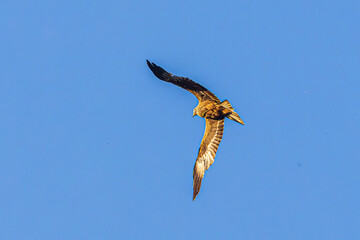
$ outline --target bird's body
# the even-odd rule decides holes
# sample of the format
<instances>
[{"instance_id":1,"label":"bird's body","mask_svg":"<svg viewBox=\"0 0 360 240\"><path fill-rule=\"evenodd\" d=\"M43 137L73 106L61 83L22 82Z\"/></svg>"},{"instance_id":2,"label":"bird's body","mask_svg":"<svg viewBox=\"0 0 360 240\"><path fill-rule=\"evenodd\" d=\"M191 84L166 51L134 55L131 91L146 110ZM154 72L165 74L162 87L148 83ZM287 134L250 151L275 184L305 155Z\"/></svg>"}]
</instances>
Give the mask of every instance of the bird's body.
<instances>
[{"instance_id":1,"label":"bird's body","mask_svg":"<svg viewBox=\"0 0 360 240\"><path fill-rule=\"evenodd\" d=\"M148 65L156 77L164 81L172 83L189 91L195 95L199 101L199 103L193 111L193 116L197 115L205 119L206 125L205 131L194 168L193 173L193 189L194 187L193 197L194 201L200 190L202 179L206 170L213 164L215 156L223 134L224 126L224 121L226 117L239 123L244 124L244 123L229 102L225 100L222 102L212 93L204 87L197 83L187 78L175 76L173 74L169 73L162 68L153 63L147 62Z\"/></svg>"},{"instance_id":2,"label":"bird's body","mask_svg":"<svg viewBox=\"0 0 360 240\"><path fill-rule=\"evenodd\" d=\"M220 104L213 101L205 101L203 102L199 102L198 106L194 109L194 111L196 114L197 115L204 118L216 119L220 119L225 117L229 115L232 111L232 110L226 108Z\"/></svg>"}]
</instances>

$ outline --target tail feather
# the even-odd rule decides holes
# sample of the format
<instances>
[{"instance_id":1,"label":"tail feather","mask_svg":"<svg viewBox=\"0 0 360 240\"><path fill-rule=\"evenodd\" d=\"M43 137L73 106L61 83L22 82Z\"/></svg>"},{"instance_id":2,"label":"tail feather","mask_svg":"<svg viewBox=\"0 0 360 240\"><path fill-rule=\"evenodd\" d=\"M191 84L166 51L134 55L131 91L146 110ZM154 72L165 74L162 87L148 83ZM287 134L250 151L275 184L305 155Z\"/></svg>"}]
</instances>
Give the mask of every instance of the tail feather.
<instances>
[{"instance_id":1,"label":"tail feather","mask_svg":"<svg viewBox=\"0 0 360 240\"><path fill-rule=\"evenodd\" d=\"M222 101L220 105L228 109L233 110L235 109L233 108L228 100L224 100L223 103Z\"/></svg>"},{"instance_id":2,"label":"tail feather","mask_svg":"<svg viewBox=\"0 0 360 240\"><path fill-rule=\"evenodd\" d=\"M228 118L239 123L243 125L245 125L243 121L238 114L238 112L237 114L234 110L230 115L227 116Z\"/></svg>"},{"instance_id":3,"label":"tail feather","mask_svg":"<svg viewBox=\"0 0 360 240\"><path fill-rule=\"evenodd\" d=\"M228 100L225 100L219 104L227 109L231 110L232 112L227 116L228 118L237 122L244 125L244 122L243 121L238 114L239 113L236 113Z\"/></svg>"}]
</instances>

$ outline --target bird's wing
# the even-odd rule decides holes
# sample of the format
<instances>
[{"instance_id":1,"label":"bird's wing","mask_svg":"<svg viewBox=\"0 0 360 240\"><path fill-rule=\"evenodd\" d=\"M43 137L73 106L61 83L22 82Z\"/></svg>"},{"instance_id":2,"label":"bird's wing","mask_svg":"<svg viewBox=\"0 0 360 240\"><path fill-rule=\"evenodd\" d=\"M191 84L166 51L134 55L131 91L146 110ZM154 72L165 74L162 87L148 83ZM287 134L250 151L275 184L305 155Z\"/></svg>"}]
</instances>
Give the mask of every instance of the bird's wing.
<instances>
[{"instance_id":1,"label":"bird's wing","mask_svg":"<svg viewBox=\"0 0 360 240\"><path fill-rule=\"evenodd\" d=\"M205 120L206 124L205 131L201 144L196 162L194 167L193 174L193 199L194 201L200 190L202 179L206 170L213 164L216 153L221 140L223 135L224 127L224 119L217 120L211 119L206 118Z\"/></svg>"},{"instance_id":2,"label":"bird's wing","mask_svg":"<svg viewBox=\"0 0 360 240\"><path fill-rule=\"evenodd\" d=\"M162 68L153 63L146 60L149 67L154 74L155 76L164 81L172 83L184 89L189 91L195 95L199 101L200 102L206 100L211 100L220 103L220 100L211 92L204 87L188 78L176 76L166 71Z\"/></svg>"}]
</instances>

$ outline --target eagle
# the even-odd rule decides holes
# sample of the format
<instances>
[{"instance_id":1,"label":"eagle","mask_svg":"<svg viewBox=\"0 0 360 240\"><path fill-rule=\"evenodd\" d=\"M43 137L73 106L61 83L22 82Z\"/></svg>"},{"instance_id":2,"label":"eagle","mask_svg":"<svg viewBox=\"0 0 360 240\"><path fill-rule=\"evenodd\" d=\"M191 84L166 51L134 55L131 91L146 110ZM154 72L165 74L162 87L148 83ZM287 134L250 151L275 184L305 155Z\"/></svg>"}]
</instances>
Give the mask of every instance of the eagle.
<instances>
[{"instance_id":1,"label":"eagle","mask_svg":"<svg viewBox=\"0 0 360 240\"><path fill-rule=\"evenodd\" d=\"M161 80L174 84L190 92L195 95L199 102L193 111L193 117L197 115L205 119L206 126L205 131L194 167L193 172L193 201L194 201L199 192L204 174L214 162L214 160L217 150L222 139L224 128L224 122L226 117L239 123L244 125L244 122L234 110L228 100L221 101L211 92L201 85L188 78L176 76L168 72L161 67L152 62L146 60L148 66L155 76Z\"/></svg>"}]
</instances>

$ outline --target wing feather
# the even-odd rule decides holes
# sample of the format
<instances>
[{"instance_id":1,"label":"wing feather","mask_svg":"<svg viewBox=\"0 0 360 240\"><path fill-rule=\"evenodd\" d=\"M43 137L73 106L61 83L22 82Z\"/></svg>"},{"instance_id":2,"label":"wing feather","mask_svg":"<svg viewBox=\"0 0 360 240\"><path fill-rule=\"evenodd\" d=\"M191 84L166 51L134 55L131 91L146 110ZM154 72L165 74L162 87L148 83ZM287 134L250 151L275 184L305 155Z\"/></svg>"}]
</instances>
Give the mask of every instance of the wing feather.
<instances>
[{"instance_id":1,"label":"wing feather","mask_svg":"<svg viewBox=\"0 0 360 240\"><path fill-rule=\"evenodd\" d=\"M146 60L149 67L154 74L155 76L164 81L169 82L178 86L186 90L187 90L196 96L199 101L200 102L206 100L211 100L220 103L220 100L211 92L204 87L188 78L176 76L168 72L154 63L150 62Z\"/></svg>"},{"instance_id":2,"label":"wing feather","mask_svg":"<svg viewBox=\"0 0 360 240\"><path fill-rule=\"evenodd\" d=\"M205 120L206 124L205 131L200 147L197 159L194 167L193 174L193 199L194 201L200 190L202 180L204 176L205 171L213 164L215 156L223 135L224 127L224 119L217 120L211 119L206 118Z\"/></svg>"}]
</instances>

